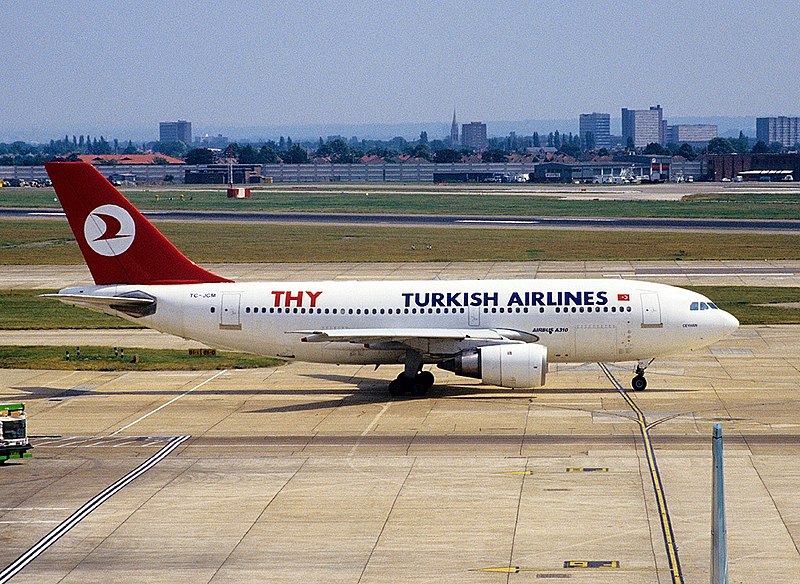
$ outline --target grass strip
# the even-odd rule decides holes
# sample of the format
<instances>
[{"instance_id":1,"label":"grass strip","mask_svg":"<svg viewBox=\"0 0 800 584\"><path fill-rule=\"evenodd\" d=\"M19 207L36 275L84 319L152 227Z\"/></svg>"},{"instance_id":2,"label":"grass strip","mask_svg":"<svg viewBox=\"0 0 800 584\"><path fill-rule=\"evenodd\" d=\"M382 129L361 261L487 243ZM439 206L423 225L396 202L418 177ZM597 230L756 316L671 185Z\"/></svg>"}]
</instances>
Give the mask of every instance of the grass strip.
<instances>
[{"instance_id":1,"label":"grass strip","mask_svg":"<svg viewBox=\"0 0 800 584\"><path fill-rule=\"evenodd\" d=\"M21 289L0 291L0 329L7 330L75 329L99 329L144 328L116 317L68 305L52 299L39 298L38 295L56 291Z\"/></svg>"},{"instance_id":2,"label":"grass strip","mask_svg":"<svg viewBox=\"0 0 800 584\"><path fill-rule=\"evenodd\" d=\"M273 367L284 363L283 360L240 353L218 352L214 355L189 355L188 351L145 349L129 349L123 358L115 357L112 348L92 346L80 347L80 357L76 353L76 346L9 346L0 346L0 368L13 369L82 370L105 371L152 371L169 370L184 371ZM70 359L65 359L68 351Z\"/></svg>"},{"instance_id":3,"label":"grass strip","mask_svg":"<svg viewBox=\"0 0 800 584\"><path fill-rule=\"evenodd\" d=\"M275 224L158 222L157 227L186 255L198 263L324 262L505 261L547 260L551 261L634 260L800 259L800 241L795 234L763 233L648 231L521 229L501 229L327 225L281 225ZM0 222L0 264L12 265L83 264L83 259L65 221L21 220Z\"/></svg>"}]
</instances>

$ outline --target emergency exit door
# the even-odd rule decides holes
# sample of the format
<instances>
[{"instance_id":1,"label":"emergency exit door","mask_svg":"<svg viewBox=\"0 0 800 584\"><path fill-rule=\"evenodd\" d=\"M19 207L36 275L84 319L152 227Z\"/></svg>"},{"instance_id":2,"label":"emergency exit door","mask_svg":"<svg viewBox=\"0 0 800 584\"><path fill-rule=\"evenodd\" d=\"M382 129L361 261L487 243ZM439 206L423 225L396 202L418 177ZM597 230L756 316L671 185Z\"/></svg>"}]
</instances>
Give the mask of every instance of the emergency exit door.
<instances>
[{"instance_id":1,"label":"emergency exit door","mask_svg":"<svg viewBox=\"0 0 800 584\"><path fill-rule=\"evenodd\" d=\"M241 329L240 311L241 293L222 293L220 316L220 328L237 330Z\"/></svg>"},{"instance_id":2,"label":"emergency exit door","mask_svg":"<svg viewBox=\"0 0 800 584\"><path fill-rule=\"evenodd\" d=\"M642 328L659 328L663 327L659 298L657 293L641 293L642 313Z\"/></svg>"},{"instance_id":3,"label":"emergency exit door","mask_svg":"<svg viewBox=\"0 0 800 584\"><path fill-rule=\"evenodd\" d=\"M469 306L468 309L468 323L470 327L476 327L480 326L480 307L476 306Z\"/></svg>"}]
</instances>

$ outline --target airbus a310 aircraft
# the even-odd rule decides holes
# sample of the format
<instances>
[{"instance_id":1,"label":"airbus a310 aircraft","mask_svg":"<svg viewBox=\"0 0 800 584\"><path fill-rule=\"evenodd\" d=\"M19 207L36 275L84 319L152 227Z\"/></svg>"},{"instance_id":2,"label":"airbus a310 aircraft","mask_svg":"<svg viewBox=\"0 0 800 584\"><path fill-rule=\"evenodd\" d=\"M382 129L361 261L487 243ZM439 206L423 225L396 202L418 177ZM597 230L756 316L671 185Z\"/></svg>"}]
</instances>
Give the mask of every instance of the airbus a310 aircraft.
<instances>
[{"instance_id":1,"label":"airbus a310 aircraft","mask_svg":"<svg viewBox=\"0 0 800 584\"><path fill-rule=\"evenodd\" d=\"M655 358L703 347L724 338L738 327L737 319L700 294L666 285L629 280L570 279L558 280L517 279L513 280L256 282L238 283L208 272L185 257L89 163L56 162L45 165L96 285L67 288L49 296L70 304L114 315L160 331L226 349L333 364L404 364L404 370L388 386L392 395L424 395L434 382L434 375L422 366L428 364L494 385L512 388L532 388L544 385L548 362L636 362L632 388L643 391L647 384L643 371Z\"/></svg>"}]
</instances>

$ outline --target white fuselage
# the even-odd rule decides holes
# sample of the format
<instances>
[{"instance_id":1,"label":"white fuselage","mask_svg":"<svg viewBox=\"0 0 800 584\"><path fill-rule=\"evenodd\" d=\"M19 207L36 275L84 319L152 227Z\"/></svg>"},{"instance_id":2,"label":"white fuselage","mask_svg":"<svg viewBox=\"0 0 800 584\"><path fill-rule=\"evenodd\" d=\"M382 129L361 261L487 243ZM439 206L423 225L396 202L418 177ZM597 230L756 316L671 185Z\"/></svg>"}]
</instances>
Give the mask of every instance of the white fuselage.
<instances>
[{"instance_id":1,"label":"white fuselage","mask_svg":"<svg viewBox=\"0 0 800 584\"><path fill-rule=\"evenodd\" d=\"M145 285L91 286L62 290L62 293L111 296L139 290L156 298L155 313L137 318L112 310L105 310L139 324L216 347L314 362L364 364L402 363L405 350L393 341L392 330L401 338L407 330L443 329L500 331L506 337L545 345L549 362L626 361L649 359L706 346L726 336L738 326L736 319L697 293L671 286L630 280L517 280L263 282L149 286ZM414 341L425 362L435 362L476 345L473 340L425 339ZM311 332L344 330L386 330L387 342L366 343L353 341L305 342Z\"/></svg>"}]
</instances>

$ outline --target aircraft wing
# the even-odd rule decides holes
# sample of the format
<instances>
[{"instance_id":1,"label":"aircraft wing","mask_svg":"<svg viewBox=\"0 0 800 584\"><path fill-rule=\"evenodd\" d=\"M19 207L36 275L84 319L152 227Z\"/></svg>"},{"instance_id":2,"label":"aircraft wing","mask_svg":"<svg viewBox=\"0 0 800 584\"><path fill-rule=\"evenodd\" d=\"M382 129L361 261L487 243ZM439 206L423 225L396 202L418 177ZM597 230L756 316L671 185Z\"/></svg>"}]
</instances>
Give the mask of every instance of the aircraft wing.
<instances>
[{"instance_id":1,"label":"aircraft wing","mask_svg":"<svg viewBox=\"0 0 800 584\"><path fill-rule=\"evenodd\" d=\"M347 329L290 331L290 334L301 334L305 335L302 340L306 342L331 342L336 341L363 344L386 342L398 342L402 343L414 340L436 340L459 341L469 340L486 341L508 341L507 337L492 329L446 329L424 328L378 328L374 329Z\"/></svg>"}]
</instances>

